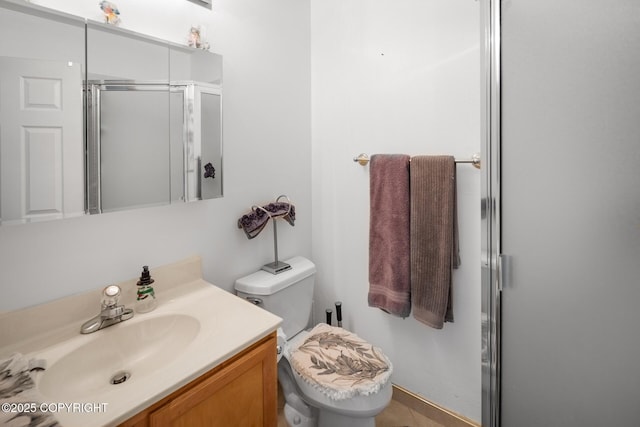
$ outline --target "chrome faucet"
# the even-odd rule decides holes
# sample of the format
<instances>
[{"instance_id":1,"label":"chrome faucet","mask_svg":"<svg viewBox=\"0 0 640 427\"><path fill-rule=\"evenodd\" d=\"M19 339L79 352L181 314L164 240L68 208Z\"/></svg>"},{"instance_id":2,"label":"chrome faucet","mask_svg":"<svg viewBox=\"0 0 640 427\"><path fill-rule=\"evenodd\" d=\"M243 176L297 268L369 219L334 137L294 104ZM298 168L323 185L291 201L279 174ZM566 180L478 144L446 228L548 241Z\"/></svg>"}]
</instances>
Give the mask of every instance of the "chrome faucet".
<instances>
[{"instance_id":1,"label":"chrome faucet","mask_svg":"<svg viewBox=\"0 0 640 427\"><path fill-rule=\"evenodd\" d=\"M116 285L111 285L104 288L102 297L100 314L85 322L81 327L81 334L87 334L92 333L104 328L129 319L133 317L133 310L124 307L124 305L118 305L118 302L121 295L121 289Z\"/></svg>"}]
</instances>

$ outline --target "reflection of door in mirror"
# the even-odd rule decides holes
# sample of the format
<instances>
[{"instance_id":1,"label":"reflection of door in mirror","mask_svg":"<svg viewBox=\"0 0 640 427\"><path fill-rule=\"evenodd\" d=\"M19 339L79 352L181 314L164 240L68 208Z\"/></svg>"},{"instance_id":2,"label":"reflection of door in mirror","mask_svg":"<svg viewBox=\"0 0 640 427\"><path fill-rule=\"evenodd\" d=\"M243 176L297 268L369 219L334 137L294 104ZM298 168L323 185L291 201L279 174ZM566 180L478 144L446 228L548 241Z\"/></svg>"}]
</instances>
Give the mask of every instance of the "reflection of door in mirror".
<instances>
[{"instance_id":1,"label":"reflection of door in mirror","mask_svg":"<svg viewBox=\"0 0 640 427\"><path fill-rule=\"evenodd\" d=\"M0 220L3 225L24 223L82 215L84 211L84 142L82 84L84 76L84 20L59 14L33 13L27 2L0 2Z\"/></svg>"},{"instance_id":2,"label":"reflection of door in mirror","mask_svg":"<svg viewBox=\"0 0 640 427\"><path fill-rule=\"evenodd\" d=\"M20 223L82 215L84 211L84 190L83 181L84 165L83 152L82 101L80 89L82 85L82 71L79 63L4 57L0 57L0 112L0 207L1 219L4 224Z\"/></svg>"}]
</instances>

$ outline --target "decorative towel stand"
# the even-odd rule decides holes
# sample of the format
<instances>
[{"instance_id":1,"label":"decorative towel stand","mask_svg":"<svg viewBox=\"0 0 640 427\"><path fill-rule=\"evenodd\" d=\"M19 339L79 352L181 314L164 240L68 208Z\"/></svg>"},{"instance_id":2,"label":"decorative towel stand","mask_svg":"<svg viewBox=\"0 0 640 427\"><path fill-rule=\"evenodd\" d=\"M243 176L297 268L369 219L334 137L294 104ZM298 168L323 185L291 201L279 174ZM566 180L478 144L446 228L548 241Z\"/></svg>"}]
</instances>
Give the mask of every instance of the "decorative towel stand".
<instances>
[{"instance_id":1,"label":"decorative towel stand","mask_svg":"<svg viewBox=\"0 0 640 427\"><path fill-rule=\"evenodd\" d=\"M456 164L461 163L468 163L473 165L476 169L481 169L481 161L479 152L472 155L471 159L459 160L456 159L455 162ZM361 153L356 157L353 158L353 161L358 163L363 166L367 165L370 160L369 156L365 153Z\"/></svg>"},{"instance_id":2,"label":"decorative towel stand","mask_svg":"<svg viewBox=\"0 0 640 427\"><path fill-rule=\"evenodd\" d=\"M269 211L260 206L254 205L251 209L259 209L265 212L272 221L273 225L274 237L274 262L263 265L261 269L275 275L288 270L292 268L289 264L278 260L277 228L277 217L272 217ZM289 214L291 210L291 203L289 198L285 195L279 195L275 202L279 202L281 198L286 198L288 205L288 210L285 215Z\"/></svg>"}]
</instances>

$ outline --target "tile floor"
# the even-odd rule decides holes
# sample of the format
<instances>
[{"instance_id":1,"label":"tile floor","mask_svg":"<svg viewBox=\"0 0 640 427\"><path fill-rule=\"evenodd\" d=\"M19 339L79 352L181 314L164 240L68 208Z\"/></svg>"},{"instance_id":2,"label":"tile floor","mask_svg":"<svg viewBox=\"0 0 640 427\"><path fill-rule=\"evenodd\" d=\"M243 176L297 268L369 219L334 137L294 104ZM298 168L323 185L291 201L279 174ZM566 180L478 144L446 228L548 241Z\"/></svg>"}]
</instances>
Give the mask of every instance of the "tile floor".
<instances>
[{"instance_id":1,"label":"tile floor","mask_svg":"<svg viewBox=\"0 0 640 427\"><path fill-rule=\"evenodd\" d=\"M445 427L445 426L432 420L400 403L394 400L392 400L388 407L376 417L376 427ZM278 427L288 427L283 413L284 401L281 392L279 388L278 401Z\"/></svg>"},{"instance_id":2,"label":"tile floor","mask_svg":"<svg viewBox=\"0 0 640 427\"><path fill-rule=\"evenodd\" d=\"M428 418L397 401L392 400L388 407L376 417L376 427L445 427L445 426Z\"/></svg>"}]
</instances>

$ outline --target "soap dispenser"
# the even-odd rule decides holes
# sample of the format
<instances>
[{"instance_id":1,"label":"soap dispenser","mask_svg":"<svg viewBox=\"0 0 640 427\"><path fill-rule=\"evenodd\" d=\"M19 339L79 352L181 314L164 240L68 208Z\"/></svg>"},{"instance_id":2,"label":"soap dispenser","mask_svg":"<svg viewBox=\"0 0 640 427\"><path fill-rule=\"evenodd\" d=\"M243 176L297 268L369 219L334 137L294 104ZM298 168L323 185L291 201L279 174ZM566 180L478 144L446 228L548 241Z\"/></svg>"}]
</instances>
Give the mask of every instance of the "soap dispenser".
<instances>
[{"instance_id":1,"label":"soap dispenser","mask_svg":"<svg viewBox=\"0 0 640 427\"><path fill-rule=\"evenodd\" d=\"M137 298L135 308L137 313L144 313L149 312L156 308L157 303L154 290L151 285L155 282L151 277L148 266L144 266L139 280L137 283Z\"/></svg>"}]
</instances>

